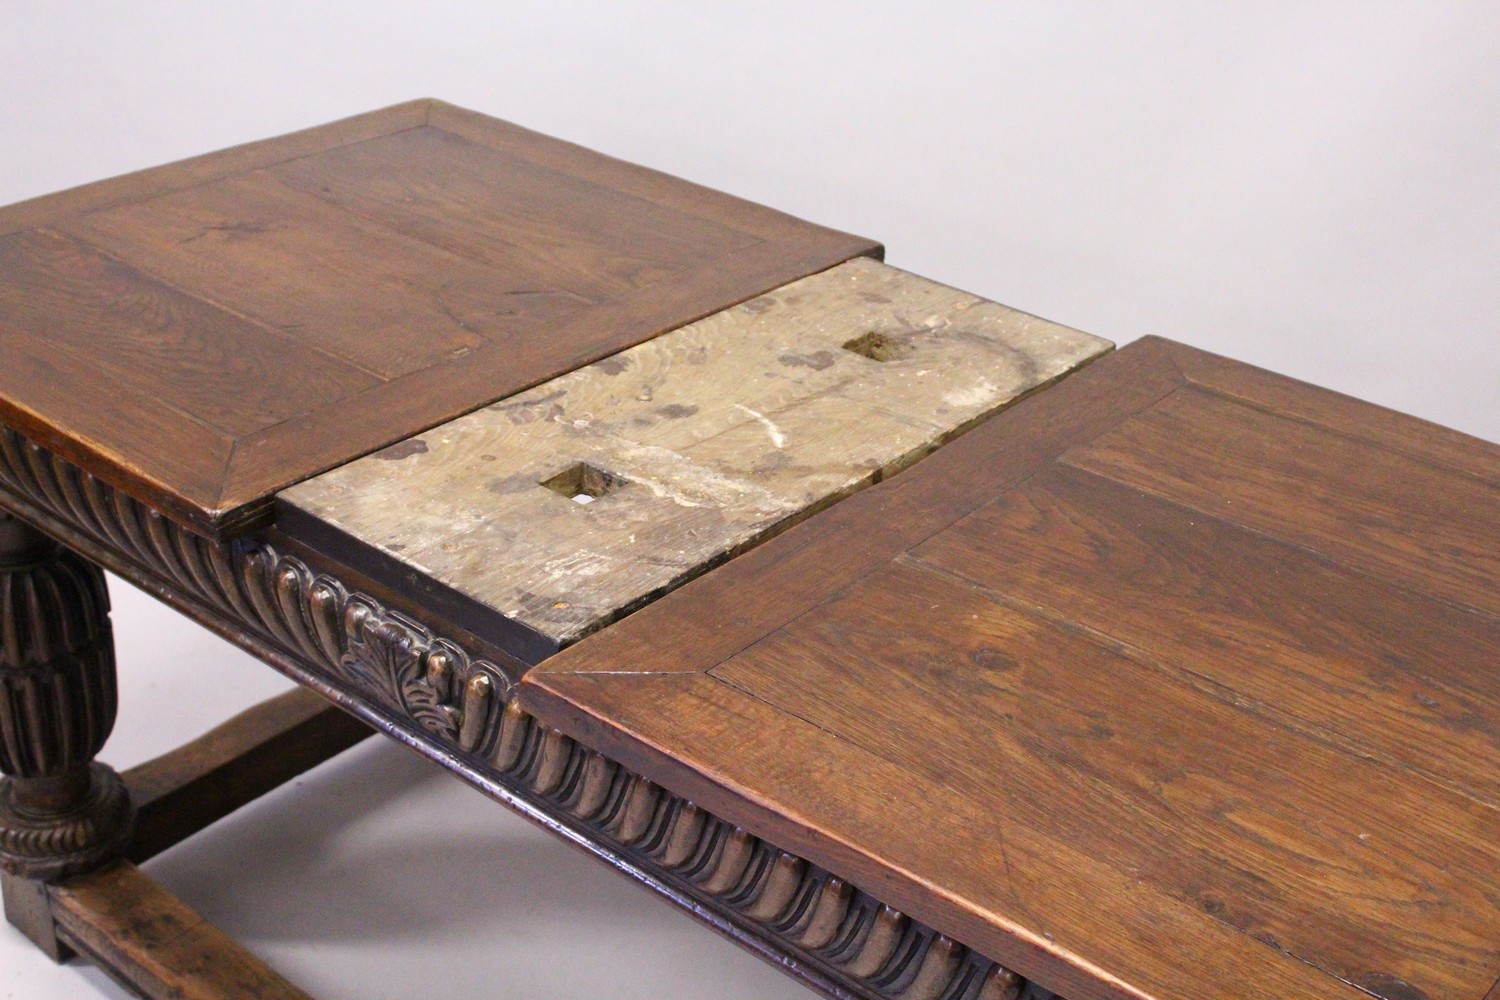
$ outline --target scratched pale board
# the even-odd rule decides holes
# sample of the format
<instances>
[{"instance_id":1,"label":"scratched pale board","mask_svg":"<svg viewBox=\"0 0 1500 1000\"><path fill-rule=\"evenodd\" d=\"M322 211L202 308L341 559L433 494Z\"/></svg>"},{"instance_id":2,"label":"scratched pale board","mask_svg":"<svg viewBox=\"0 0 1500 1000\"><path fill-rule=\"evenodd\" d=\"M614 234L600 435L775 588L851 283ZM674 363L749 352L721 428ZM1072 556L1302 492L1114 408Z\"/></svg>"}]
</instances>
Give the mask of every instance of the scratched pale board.
<instances>
[{"instance_id":1,"label":"scratched pale board","mask_svg":"<svg viewBox=\"0 0 1500 1000\"><path fill-rule=\"evenodd\" d=\"M998 409L1110 349L1107 342L862 258L788 285L448 423L286 491L283 500L410 567L565 645L803 517L909 464ZM603 495L583 504L570 498L569 483ZM541 485L562 473L562 493Z\"/></svg>"}]
</instances>

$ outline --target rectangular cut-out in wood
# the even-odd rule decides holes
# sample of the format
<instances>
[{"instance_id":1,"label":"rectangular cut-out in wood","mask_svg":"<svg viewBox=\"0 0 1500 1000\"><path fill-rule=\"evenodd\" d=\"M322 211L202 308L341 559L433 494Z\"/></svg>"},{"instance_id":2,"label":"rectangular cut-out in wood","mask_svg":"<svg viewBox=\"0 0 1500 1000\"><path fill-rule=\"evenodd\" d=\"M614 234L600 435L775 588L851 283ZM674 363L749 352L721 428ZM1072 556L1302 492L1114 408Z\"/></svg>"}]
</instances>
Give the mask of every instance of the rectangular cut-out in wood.
<instances>
[{"instance_id":1,"label":"rectangular cut-out in wood","mask_svg":"<svg viewBox=\"0 0 1500 1000\"><path fill-rule=\"evenodd\" d=\"M381 553L400 568L436 581L544 638L543 648L563 646L791 523L909 464L999 408L1108 350L1107 342L869 260L856 260L788 285L502 401L288 490L281 498L306 517L287 522L290 530L314 519Z\"/></svg>"},{"instance_id":2,"label":"rectangular cut-out in wood","mask_svg":"<svg viewBox=\"0 0 1500 1000\"><path fill-rule=\"evenodd\" d=\"M1341 1000L1493 1000L1500 975L1500 484L1500 447L1170 342L1148 339L1126 347L981 425L898 476L843 502L534 667L519 685L522 707L711 812L860 885L877 885L891 905L1063 996L1116 1000L1322 998Z\"/></svg>"},{"instance_id":3,"label":"rectangular cut-out in wood","mask_svg":"<svg viewBox=\"0 0 1500 1000\"><path fill-rule=\"evenodd\" d=\"M401 438L852 256L879 253L879 245L439 102L419 101L0 209L0 420L109 484L203 534L224 538L264 520L275 491Z\"/></svg>"}]
</instances>

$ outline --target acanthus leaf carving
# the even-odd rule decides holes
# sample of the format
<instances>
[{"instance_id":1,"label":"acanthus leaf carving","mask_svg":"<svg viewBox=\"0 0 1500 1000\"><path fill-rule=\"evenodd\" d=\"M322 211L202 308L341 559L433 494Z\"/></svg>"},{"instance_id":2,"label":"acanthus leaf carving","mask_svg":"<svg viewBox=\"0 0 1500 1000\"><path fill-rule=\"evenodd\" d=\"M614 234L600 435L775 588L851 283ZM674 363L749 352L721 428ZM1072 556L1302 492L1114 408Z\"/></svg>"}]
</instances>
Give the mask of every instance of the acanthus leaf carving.
<instances>
[{"instance_id":1,"label":"acanthus leaf carving","mask_svg":"<svg viewBox=\"0 0 1500 1000\"><path fill-rule=\"evenodd\" d=\"M281 554L263 540L233 543L246 570L237 577L251 588L245 596L266 637L325 667L325 671L369 696L371 700L420 725L428 733L464 753L483 755L499 726L497 706L508 699L513 682L496 664L472 657L451 641L438 637L415 620L387 608L369 596L351 592L333 576L316 573L299 558Z\"/></svg>"},{"instance_id":2,"label":"acanthus leaf carving","mask_svg":"<svg viewBox=\"0 0 1500 1000\"><path fill-rule=\"evenodd\" d=\"M450 702L446 682L440 688L426 668L430 657L442 655L432 651L430 640L396 619L367 613L352 617L354 627L350 629L348 647L340 659L340 666L349 678L387 704L398 705L404 713L434 735L454 744L458 741L462 716L462 708Z\"/></svg>"}]
</instances>

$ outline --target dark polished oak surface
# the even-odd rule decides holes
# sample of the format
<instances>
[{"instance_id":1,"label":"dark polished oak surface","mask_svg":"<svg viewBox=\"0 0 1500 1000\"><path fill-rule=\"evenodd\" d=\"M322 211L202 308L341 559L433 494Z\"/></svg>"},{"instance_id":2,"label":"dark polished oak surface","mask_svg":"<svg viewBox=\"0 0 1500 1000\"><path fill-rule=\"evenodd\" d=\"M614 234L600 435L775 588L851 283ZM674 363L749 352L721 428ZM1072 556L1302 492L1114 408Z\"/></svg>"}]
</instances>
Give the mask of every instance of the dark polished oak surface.
<instances>
[{"instance_id":1,"label":"dark polished oak surface","mask_svg":"<svg viewBox=\"0 0 1500 1000\"><path fill-rule=\"evenodd\" d=\"M1484 1000L1500 976L1500 447L1162 340L1134 344L993 419L893 479L837 506L534 668L520 688L527 710L720 815L832 870L1068 998L1357 998Z\"/></svg>"},{"instance_id":2,"label":"dark polished oak surface","mask_svg":"<svg viewBox=\"0 0 1500 1000\"><path fill-rule=\"evenodd\" d=\"M233 534L263 516L273 492L359 455L852 256L879 253L878 245L440 102L420 101L0 209L0 420L138 499L207 535Z\"/></svg>"}]
</instances>

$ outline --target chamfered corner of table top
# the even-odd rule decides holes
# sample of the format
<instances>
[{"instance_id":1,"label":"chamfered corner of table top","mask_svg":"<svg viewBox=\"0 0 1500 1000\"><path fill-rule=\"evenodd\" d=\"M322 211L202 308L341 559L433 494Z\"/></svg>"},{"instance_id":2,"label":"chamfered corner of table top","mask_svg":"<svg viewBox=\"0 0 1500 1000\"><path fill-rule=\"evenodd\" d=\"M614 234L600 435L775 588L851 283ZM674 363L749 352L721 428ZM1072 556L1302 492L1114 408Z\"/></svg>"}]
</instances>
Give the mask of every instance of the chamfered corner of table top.
<instances>
[{"instance_id":1,"label":"chamfered corner of table top","mask_svg":"<svg viewBox=\"0 0 1500 1000\"><path fill-rule=\"evenodd\" d=\"M525 710L721 817L873 891L904 912L1063 996L1236 998L1301 997L1486 1000L1500 973L1500 571L1500 447L1178 344L1149 338L1126 347L993 418L905 471L747 553L530 670L519 687Z\"/></svg>"},{"instance_id":2,"label":"chamfered corner of table top","mask_svg":"<svg viewBox=\"0 0 1500 1000\"><path fill-rule=\"evenodd\" d=\"M0 422L193 530L221 538L265 518L275 491L423 429L851 257L880 254L879 245L440 101L421 100L0 208Z\"/></svg>"}]
</instances>

